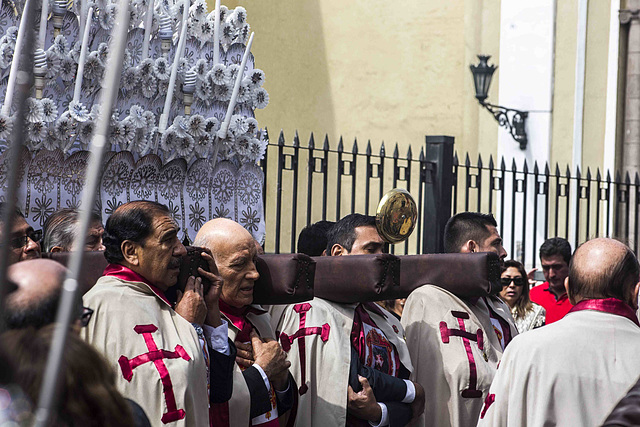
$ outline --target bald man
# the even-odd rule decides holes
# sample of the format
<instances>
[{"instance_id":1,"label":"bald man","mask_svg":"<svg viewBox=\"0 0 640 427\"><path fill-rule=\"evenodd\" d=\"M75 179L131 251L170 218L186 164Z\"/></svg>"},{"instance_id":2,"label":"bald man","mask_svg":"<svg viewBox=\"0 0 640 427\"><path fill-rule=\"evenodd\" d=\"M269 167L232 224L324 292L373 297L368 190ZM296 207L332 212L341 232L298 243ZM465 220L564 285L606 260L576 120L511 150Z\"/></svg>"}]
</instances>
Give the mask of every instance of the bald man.
<instances>
[{"instance_id":1,"label":"bald man","mask_svg":"<svg viewBox=\"0 0 640 427\"><path fill-rule=\"evenodd\" d=\"M270 325L270 316L261 306L252 304L254 283L259 277L255 264L258 246L251 234L238 223L224 218L218 218L208 222L199 230L193 245L210 248L220 275L224 281L219 301L220 312L229 324L229 338L236 343L238 351L237 363L235 367L232 398L226 403L211 406L211 420L213 425L220 426L246 427L248 425L279 426L279 419L293 406L293 382L288 370L290 362L286 361L286 355L275 339L275 335Z\"/></svg>"},{"instance_id":2,"label":"bald man","mask_svg":"<svg viewBox=\"0 0 640 427\"><path fill-rule=\"evenodd\" d=\"M38 328L54 322L60 297L63 282L67 269L60 263L46 259L35 259L16 263L10 266L8 272L8 279L17 285L17 289L7 296L4 314L5 321L9 329L17 329L31 326Z\"/></svg>"},{"instance_id":3,"label":"bald man","mask_svg":"<svg viewBox=\"0 0 640 427\"><path fill-rule=\"evenodd\" d=\"M640 375L640 325L636 315L640 268L634 254L626 245L611 239L594 239L577 248L569 267L569 275L565 282L565 287L570 300L574 306L564 318L552 324L515 337L505 352L484 406L478 426L536 426L547 425L570 426L599 426Z\"/></svg>"}]
</instances>

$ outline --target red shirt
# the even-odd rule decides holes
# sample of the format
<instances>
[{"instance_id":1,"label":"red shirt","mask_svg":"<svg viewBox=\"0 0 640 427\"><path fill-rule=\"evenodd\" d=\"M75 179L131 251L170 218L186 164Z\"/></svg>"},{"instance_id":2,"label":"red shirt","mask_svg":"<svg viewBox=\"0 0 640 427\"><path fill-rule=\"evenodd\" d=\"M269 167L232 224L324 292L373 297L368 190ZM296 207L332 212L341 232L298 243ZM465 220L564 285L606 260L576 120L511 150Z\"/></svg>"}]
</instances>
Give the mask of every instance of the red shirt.
<instances>
[{"instance_id":1,"label":"red shirt","mask_svg":"<svg viewBox=\"0 0 640 427\"><path fill-rule=\"evenodd\" d=\"M549 324L561 319L563 317L570 311L573 306L570 302L566 293L556 300L556 297L549 288L549 284L547 281L542 284L534 287L530 291L530 297L531 301L542 306L546 311L546 315L545 324Z\"/></svg>"}]
</instances>

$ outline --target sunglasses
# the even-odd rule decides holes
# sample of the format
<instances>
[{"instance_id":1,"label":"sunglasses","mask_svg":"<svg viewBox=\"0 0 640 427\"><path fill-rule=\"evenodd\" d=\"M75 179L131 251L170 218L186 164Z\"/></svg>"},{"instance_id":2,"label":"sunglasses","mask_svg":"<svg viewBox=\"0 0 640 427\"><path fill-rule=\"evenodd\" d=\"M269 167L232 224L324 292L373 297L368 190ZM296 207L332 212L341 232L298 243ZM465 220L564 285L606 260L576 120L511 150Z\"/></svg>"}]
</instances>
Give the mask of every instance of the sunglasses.
<instances>
[{"instance_id":1,"label":"sunglasses","mask_svg":"<svg viewBox=\"0 0 640 427\"><path fill-rule=\"evenodd\" d=\"M94 312L94 310L86 307L83 307L83 311L79 318L82 327L86 327L88 324Z\"/></svg>"},{"instance_id":2,"label":"sunglasses","mask_svg":"<svg viewBox=\"0 0 640 427\"><path fill-rule=\"evenodd\" d=\"M28 245L29 239L37 243L42 239L43 234L42 230L32 230L24 236L14 238L10 239L9 243L12 249L18 249L23 248Z\"/></svg>"},{"instance_id":3,"label":"sunglasses","mask_svg":"<svg viewBox=\"0 0 640 427\"><path fill-rule=\"evenodd\" d=\"M525 283L525 279L521 277L516 277L518 278L501 278L501 283L503 287L505 287L509 286L513 281L515 285L515 286L522 287Z\"/></svg>"}]
</instances>

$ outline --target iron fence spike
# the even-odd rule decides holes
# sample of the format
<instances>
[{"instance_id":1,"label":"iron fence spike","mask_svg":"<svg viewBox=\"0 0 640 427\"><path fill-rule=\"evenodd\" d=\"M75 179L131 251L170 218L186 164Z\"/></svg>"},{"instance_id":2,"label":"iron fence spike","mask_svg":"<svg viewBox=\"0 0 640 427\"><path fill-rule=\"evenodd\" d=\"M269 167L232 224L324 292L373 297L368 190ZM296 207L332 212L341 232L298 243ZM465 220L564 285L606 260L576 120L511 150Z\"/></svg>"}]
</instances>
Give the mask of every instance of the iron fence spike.
<instances>
[{"instance_id":1,"label":"iron fence spike","mask_svg":"<svg viewBox=\"0 0 640 427\"><path fill-rule=\"evenodd\" d=\"M384 141L382 141L380 151L380 157L384 158L386 155L386 151Z\"/></svg>"},{"instance_id":2,"label":"iron fence spike","mask_svg":"<svg viewBox=\"0 0 640 427\"><path fill-rule=\"evenodd\" d=\"M489 163L489 167L490 169L494 169L494 162L493 157L494 156L490 155Z\"/></svg>"},{"instance_id":3,"label":"iron fence spike","mask_svg":"<svg viewBox=\"0 0 640 427\"><path fill-rule=\"evenodd\" d=\"M354 142L352 149L352 153L354 154L358 154L358 150L357 137L356 139L355 137Z\"/></svg>"},{"instance_id":4,"label":"iron fence spike","mask_svg":"<svg viewBox=\"0 0 640 427\"><path fill-rule=\"evenodd\" d=\"M478 156L477 165L479 169L481 169L483 164L481 155L479 152Z\"/></svg>"},{"instance_id":5,"label":"iron fence spike","mask_svg":"<svg viewBox=\"0 0 640 427\"><path fill-rule=\"evenodd\" d=\"M278 141L278 145L280 146L284 146L285 144L285 139L283 130L281 130L279 136Z\"/></svg>"},{"instance_id":6,"label":"iron fence spike","mask_svg":"<svg viewBox=\"0 0 640 427\"><path fill-rule=\"evenodd\" d=\"M371 144L370 140L368 140L365 152L366 155L370 156L372 153Z\"/></svg>"},{"instance_id":7,"label":"iron fence spike","mask_svg":"<svg viewBox=\"0 0 640 427\"><path fill-rule=\"evenodd\" d=\"M470 160L469 153L467 152L465 160L465 166L469 167L471 164Z\"/></svg>"},{"instance_id":8,"label":"iron fence spike","mask_svg":"<svg viewBox=\"0 0 640 427\"><path fill-rule=\"evenodd\" d=\"M328 141L328 136L326 133L325 136L323 145L323 149L324 151L328 151L330 150L329 139Z\"/></svg>"},{"instance_id":9,"label":"iron fence spike","mask_svg":"<svg viewBox=\"0 0 640 427\"><path fill-rule=\"evenodd\" d=\"M410 160L412 159L412 149L410 145L407 151L407 159Z\"/></svg>"},{"instance_id":10,"label":"iron fence spike","mask_svg":"<svg viewBox=\"0 0 640 427\"><path fill-rule=\"evenodd\" d=\"M337 148L338 152L342 153L344 150L343 140L342 136L340 136L338 146Z\"/></svg>"},{"instance_id":11,"label":"iron fence spike","mask_svg":"<svg viewBox=\"0 0 640 427\"><path fill-rule=\"evenodd\" d=\"M314 136L313 132L311 132L308 145L308 148L311 150L315 149L315 143Z\"/></svg>"}]
</instances>

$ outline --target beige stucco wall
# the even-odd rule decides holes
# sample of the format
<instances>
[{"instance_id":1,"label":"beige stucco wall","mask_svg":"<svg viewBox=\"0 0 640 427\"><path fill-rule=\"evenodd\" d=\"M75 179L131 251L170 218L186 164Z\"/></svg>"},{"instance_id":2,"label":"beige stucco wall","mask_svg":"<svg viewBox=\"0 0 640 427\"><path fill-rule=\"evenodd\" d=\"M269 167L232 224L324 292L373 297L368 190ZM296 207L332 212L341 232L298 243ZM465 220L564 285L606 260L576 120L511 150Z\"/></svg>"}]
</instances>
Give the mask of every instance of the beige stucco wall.
<instances>
[{"instance_id":1,"label":"beige stucco wall","mask_svg":"<svg viewBox=\"0 0 640 427\"><path fill-rule=\"evenodd\" d=\"M458 151L495 152L497 145L497 126L489 114L481 111L473 95L473 85L469 68L478 53L492 54L497 63L499 48L500 0L473 0L446 2L438 0L413 0L393 5L379 0L361 1L323 0L285 1L244 0L225 3L230 7L240 4L248 10L248 20L256 34L253 50L259 67L265 71L267 78L265 85L270 94L270 106L257 114L258 122L269 127L273 140L275 131L282 128L289 137L297 128L304 141L312 130L318 134L328 133L332 146L341 134L350 144L356 136L359 141L371 140L375 151L381 142L399 143L403 154L409 144L420 145L425 134L455 135ZM497 99L497 84L493 83L489 99Z\"/></svg>"}]
</instances>

